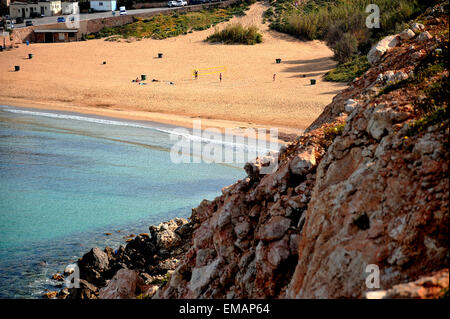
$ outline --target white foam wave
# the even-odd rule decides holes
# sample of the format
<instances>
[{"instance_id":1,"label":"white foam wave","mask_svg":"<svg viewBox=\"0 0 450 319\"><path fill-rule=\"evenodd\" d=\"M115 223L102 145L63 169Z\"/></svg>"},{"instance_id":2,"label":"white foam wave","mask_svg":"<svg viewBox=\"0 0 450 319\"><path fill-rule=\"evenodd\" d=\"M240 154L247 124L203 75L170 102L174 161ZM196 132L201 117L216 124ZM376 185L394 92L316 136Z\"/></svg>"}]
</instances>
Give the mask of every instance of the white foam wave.
<instances>
[{"instance_id":1,"label":"white foam wave","mask_svg":"<svg viewBox=\"0 0 450 319\"><path fill-rule=\"evenodd\" d=\"M140 128L153 130L170 135L180 136L186 139L199 142L220 145L234 149L244 151L257 151L258 154L265 154L273 151L277 151L278 149L269 148L259 145L267 143L259 141L249 145L226 141L219 139L213 139L187 133L182 133L181 130L168 130L148 125L122 121L112 120L75 115L54 113L15 109L2 105L2 110L13 113L61 119L74 120L94 123L99 124L121 126Z\"/></svg>"}]
</instances>

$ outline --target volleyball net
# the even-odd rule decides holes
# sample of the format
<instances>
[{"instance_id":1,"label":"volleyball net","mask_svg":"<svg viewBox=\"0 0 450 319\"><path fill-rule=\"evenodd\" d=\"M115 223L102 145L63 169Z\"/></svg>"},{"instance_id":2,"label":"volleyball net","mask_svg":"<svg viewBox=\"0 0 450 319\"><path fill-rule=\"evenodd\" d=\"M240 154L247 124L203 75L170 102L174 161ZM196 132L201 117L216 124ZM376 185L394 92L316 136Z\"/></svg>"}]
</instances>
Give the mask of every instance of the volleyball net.
<instances>
[{"instance_id":1,"label":"volleyball net","mask_svg":"<svg viewBox=\"0 0 450 319\"><path fill-rule=\"evenodd\" d=\"M195 78L196 72L198 72L197 75L199 76L204 75L208 75L213 74L222 73L226 72L226 66L218 66L218 67L200 68L192 70L192 74Z\"/></svg>"}]
</instances>

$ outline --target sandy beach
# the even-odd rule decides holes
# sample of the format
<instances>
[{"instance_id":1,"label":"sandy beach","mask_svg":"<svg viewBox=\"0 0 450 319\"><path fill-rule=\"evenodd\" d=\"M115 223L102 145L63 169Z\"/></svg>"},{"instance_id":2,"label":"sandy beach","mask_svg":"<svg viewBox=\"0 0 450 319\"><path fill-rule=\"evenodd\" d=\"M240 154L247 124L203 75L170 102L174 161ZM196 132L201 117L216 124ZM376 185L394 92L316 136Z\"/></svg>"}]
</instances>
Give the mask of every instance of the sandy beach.
<instances>
[{"instance_id":1,"label":"sandy beach","mask_svg":"<svg viewBox=\"0 0 450 319\"><path fill-rule=\"evenodd\" d=\"M193 118L201 118L204 127L234 128L257 127L277 127L283 134L299 133L309 125L340 90L345 88L346 84L323 81L321 76L337 64L331 58L333 54L321 41L304 42L268 29L268 24L262 24L262 15L266 7L259 2L251 6L246 16L232 19L229 23L240 22L245 25L256 24L263 33L263 43L252 46L208 44L202 40L214 32L213 28L163 40L144 39L139 41L108 42L102 39L68 43L20 45L17 49L0 53L0 104L68 111L122 118L154 121L168 124L191 127ZM221 83L218 74L202 75L195 81L192 75L193 69L225 66ZM147 75L147 85L139 85L131 81L143 74ZM21 71L14 72L14 65L20 65ZM315 86L310 85L311 78L318 80ZM276 58L282 58L281 64L274 63ZM162 59L156 58L159 52L164 54ZM27 59L29 53L33 53L33 59ZM226 23L217 25L221 29ZM155 78L160 82L151 82Z\"/></svg>"}]
</instances>

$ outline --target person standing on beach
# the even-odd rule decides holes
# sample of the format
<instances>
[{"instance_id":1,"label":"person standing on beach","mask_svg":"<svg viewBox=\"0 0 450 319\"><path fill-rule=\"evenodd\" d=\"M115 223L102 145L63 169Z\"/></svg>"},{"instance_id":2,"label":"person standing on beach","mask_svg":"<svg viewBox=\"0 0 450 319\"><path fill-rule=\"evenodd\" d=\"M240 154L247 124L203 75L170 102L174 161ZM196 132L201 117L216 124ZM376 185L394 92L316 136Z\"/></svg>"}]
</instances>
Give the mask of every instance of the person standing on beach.
<instances>
[{"instance_id":1,"label":"person standing on beach","mask_svg":"<svg viewBox=\"0 0 450 319\"><path fill-rule=\"evenodd\" d=\"M195 79L197 80L198 76L198 72L196 69L194 72Z\"/></svg>"},{"instance_id":2,"label":"person standing on beach","mask_svg":"<svg viewBox=\"0 0 450 319\"><path fill-rule=\"evenodd\" d=\"M275 72L273 75L273 82L275 82L276 76Z\"/></svg>"},{"instance_id":3,"label":"person standing on beach","mask_svg":"<svg viewBox=\"0 0 450 319\"><path fill-rule=\"evenodd\" d=\"M222 74L221 72L219 76L220 82L222 82Z\"/></svg>"}]
</instances>

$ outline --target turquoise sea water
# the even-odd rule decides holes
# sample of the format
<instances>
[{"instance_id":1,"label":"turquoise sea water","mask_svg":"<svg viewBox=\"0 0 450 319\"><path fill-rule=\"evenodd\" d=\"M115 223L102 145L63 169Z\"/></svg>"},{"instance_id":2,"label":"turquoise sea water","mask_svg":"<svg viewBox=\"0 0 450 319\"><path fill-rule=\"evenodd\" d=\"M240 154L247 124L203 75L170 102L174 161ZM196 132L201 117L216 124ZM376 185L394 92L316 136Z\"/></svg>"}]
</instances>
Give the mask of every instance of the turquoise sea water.
<instances>
[{"instance_id":1,"label":"turquoise sea water","mask_svg":"<svg viewBox=\"0 0 450 319\"><path fill-rule=\"evenodd\" d=\"M39 297L46 289L56 290L58 283L48 279L53 273L59 271L93 247L118 246L125 243L124 236L133 233L148 232L148 226L176 217L189 217L192 208L197 206L204 198L211 199L220 194L221 188L233 183L245 175L241 165L228 165L197 163L175 164L171 162L169 151L174 142L169 139L170 127L154 124L109 119L83 115L0 106L0 298L18 298ZM111 232L112 236L106 236L104 232Z\"/></svg>"}]
</instances>

